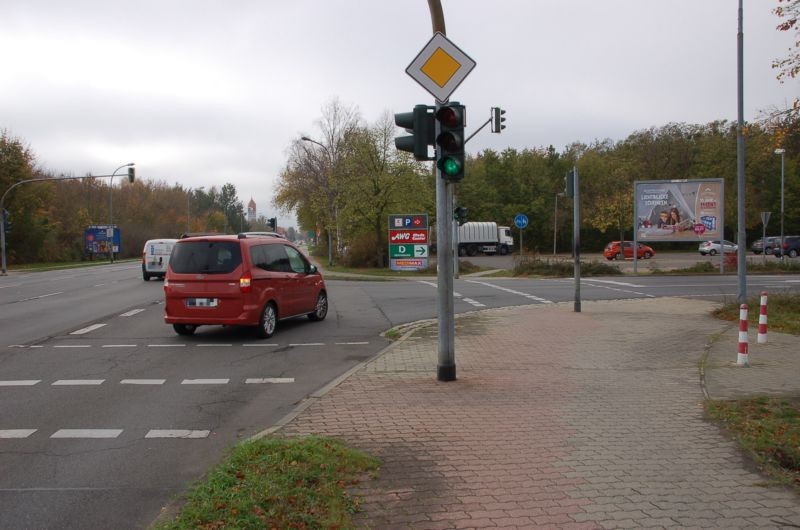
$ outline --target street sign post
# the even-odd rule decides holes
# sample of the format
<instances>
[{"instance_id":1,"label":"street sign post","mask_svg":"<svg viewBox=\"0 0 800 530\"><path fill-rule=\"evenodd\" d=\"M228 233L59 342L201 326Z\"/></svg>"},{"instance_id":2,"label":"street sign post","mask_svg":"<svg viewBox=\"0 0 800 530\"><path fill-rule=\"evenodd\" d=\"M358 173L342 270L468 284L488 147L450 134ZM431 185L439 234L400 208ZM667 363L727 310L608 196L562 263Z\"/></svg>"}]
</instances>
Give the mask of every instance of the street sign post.
<instances>
[{"instance_id":1,"label":"street sign post","mask_svg":"<svg viewBox=\"0 0 800 530\"><path fill-rule=\"evenodd\" d=\"M524 255L523 254L523 234L522 230L527 227L528 223L528 217L524 214L521 213L516 215L514 221L515 225L520 231L520 256Z\"/></svg>"}]
</instances>

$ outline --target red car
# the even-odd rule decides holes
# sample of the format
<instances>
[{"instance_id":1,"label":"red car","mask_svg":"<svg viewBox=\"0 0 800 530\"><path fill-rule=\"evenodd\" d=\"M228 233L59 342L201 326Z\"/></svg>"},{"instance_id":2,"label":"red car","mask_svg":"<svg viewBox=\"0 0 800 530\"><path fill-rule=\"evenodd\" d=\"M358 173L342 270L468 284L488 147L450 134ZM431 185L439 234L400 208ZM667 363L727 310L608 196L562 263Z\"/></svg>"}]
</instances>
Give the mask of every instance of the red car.
<instances>
[{"instance_id":1,"label":"red car","mask_svg":"<svg viewBox=\"0 0 800 530\"><path fill-rule=\"evenodd\" d=\"M620 251L620 241L612 241L606 245L603 253L607 260L622 259L622 254ZM655 255L654 250L650 247L641 243L638 243L637 248L637 259L648 259ZM623 245L624 259L633 258L633 242L624 240Z\"/></svg>"},{"instance_id":2,"label":"red car","mask_svg":"<svg viewBox=\"0 0 800 530\"><path fill-rule=\"evenodd\" d=\"M256 327L260 337L267 338L273 335L279 320L305 315L311 320L320 321L326 317L328 309L327 290L321 274L295 246L282 237L240 234L236 235L188 237L177 241L170 257L164 285L165 299L165 322L172 325L178 335L192 335L200 325L235 325Z\"/></svg>"}]
</instances>

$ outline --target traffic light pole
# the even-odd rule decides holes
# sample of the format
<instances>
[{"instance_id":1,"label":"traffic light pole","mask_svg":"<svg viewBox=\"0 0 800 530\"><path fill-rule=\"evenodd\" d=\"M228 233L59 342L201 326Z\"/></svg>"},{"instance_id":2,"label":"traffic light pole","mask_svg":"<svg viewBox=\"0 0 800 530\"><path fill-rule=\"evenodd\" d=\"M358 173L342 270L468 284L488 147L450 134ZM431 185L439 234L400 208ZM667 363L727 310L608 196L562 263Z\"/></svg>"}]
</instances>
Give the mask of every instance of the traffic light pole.
<instances>
[{"instance_id":1,"label":"traffic light pole","mask_svg":"<svg viewBox=\"0 0 800 530\"><path fill-rule=\"evenodd\" d=\"M438 349L437 380L442 381L456 381L456 372L454 338L455 333L453 292L454 288L453 272L454 268L453 250L453 189L455 184L443 178L441 170L437 166L436 171L437 231L437 245L440 249L437 273ZM437 119L435 126L435 134L437 138L440 133L440 124ZM437 145L436 150L437 161L441 155L441 150ZM441 105L437 103L436 108L437 112Z\"/></svg>"}]
</instances>

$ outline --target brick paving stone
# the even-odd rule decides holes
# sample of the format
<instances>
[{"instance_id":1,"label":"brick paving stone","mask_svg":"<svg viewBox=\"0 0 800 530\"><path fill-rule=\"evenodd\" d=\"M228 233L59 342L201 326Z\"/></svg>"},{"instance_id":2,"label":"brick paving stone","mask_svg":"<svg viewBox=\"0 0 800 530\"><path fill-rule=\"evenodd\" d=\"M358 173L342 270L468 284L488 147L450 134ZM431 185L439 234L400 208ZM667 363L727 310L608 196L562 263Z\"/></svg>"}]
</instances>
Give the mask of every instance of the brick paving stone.
<instances>
[{"instance_id":1,"label":"brick paving stone","mask_svg":"<svg viewBox=\"0 0 800 530\"><path fill-rule=\"evenodd\" d=\"M784 489L764 486L766 478L756 473L732 441L705 420L698 367L708 337L721 332L723 338L709 350L708 389L730 390L736 384L757 391L768 387L772 364L761 370L731 370L717 357L735 331L730 325L707 316L713 304L704 301L664 298L582 303L582 313L572 312L572 304L537 305L478 312L457 318L456 353L458 381L446 383L436 381L437 344L435 323L421 325L408 340L399 341L308 407L280 431L287 436L315 434L334 436L383 460L377 478L361 482L353 493L362 497L362 511L354 516L358 527L459 528L622 528L725 527L759 526L775 519L794 525L800 518L800 497ZM781 341L777 336L769 363L794 362L776 350Z\"/></svg>"}]
</instances>

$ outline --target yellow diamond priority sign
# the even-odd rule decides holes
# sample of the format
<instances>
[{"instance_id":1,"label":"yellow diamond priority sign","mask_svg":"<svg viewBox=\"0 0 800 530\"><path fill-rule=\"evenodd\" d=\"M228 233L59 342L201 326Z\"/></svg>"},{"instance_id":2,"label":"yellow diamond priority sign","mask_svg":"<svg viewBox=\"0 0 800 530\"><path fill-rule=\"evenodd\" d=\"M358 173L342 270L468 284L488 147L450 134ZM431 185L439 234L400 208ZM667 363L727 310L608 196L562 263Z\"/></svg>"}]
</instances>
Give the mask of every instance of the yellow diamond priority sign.
<instances>
[{"instance_id":1,"label":"yellow diamond priority sign","mask_svg":"<svg viewBox=\"0 0 800 530\"><path fill-rule=\"evenodd\" d=\"M441 103L446 103L450 96L476 65L474 61L441 33L437 32L407 68L406 72L429 92Z\"/></svg>"}]
</instances>

